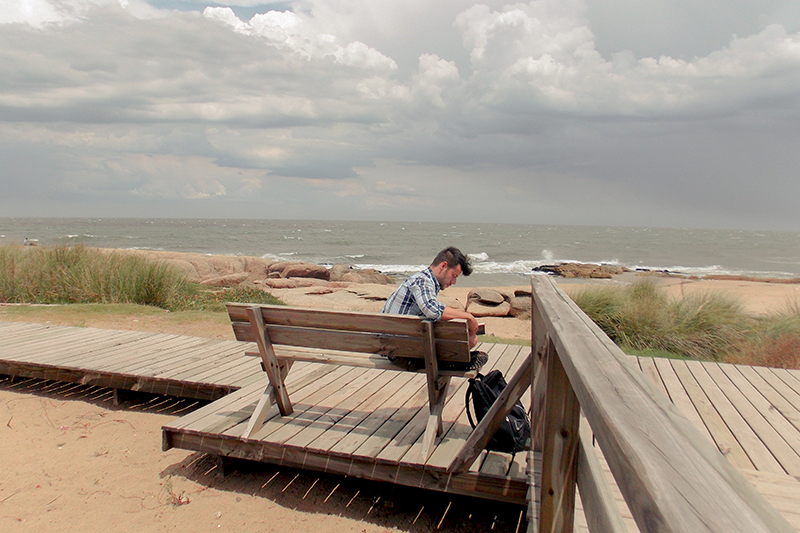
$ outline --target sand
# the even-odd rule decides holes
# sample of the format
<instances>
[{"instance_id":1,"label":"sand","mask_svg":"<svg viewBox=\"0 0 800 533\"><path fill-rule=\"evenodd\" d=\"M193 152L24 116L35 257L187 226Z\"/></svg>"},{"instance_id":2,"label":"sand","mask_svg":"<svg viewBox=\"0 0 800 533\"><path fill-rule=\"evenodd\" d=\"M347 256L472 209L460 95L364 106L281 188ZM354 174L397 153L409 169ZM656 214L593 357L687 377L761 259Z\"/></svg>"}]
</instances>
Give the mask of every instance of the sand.
<instances>
[{"instance_id":1,"label":"sand","mask_svg":"<svg viewBox=\"0 0 800 533\"><path fill-rule=\"evenodd\" d=\"M431 531L441 524L441 531L514 531L522 508L431 493L400 487L238 461L223 480L216 476L215 462L207 456L181 450L161 451L160 427L186 412L188 401L156 399L134 394L119 406L114 405L108 390L24 380L13 383L6 378L0 384L0 531L231 531L336 532ZM684 280L676 278L657 278L658 283L675 298L703 292L716 292L737 300L746 311L758 314L783 310L800 302L800 285L739 281ZM355 287L342 290L278 289L273 293L291 305L372 311L380 309L382 300L363 297L392 288ZM225 321L181 327L169 321L165 313L146 317L84 320L84 326L169 332L223 338L233 338ZM530 338L530 321L513 318L486 319L488 333L503 338ZM444 291L442 299L463 302L469 289L456 286ZM568 293L586 286L585 282L559 281ZM631 280L620 278L596 283L621 284Z\"/></svg>"}]
</instances>

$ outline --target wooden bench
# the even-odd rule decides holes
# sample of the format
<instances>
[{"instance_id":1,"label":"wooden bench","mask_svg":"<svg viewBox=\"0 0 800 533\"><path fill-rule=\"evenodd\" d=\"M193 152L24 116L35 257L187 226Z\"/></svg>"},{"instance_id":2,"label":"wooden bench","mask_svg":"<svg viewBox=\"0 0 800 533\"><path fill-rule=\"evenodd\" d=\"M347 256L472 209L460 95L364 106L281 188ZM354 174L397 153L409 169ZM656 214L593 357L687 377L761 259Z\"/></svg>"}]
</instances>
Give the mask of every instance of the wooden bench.
<instances>
[{"instance_id":1,"label":"wooden bench","mask_svg":"<svg viewBox=\"0 0 800 533\"><path fill-rule=\"evenodd\" d=\"M475 377L478 371L444 370L439 368L439 362L470 362L467 321L459 320L433 322L413 316L307 309L281 306L229 303L227 308L237 340L257 343L258 353L246 351L247 355L260 356L269 382L248 423L242 438L249 438L261 428L272 403L277 403L280 413L285 416L293 412L293 408L285 387L284 381L294 361L301 361L399 371L410 371L390 361L386 356L392 356L423 360L425 364L417 371L426 373L430 411L423 439L422 453L425 460L430 456L436 437L442 434L442 413L451 377Z\"/></svg>"}]
</instances>

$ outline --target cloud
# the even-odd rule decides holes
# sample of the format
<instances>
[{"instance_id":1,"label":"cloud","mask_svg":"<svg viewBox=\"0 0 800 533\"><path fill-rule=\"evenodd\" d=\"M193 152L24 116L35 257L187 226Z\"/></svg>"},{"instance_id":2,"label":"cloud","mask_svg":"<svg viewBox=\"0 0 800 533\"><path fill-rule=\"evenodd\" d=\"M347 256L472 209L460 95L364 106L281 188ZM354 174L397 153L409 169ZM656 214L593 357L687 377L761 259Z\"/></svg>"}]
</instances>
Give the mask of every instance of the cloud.
<instances>
[{"instance_id":1,"label":"cloud","mask_svg":"<svg viewBox=\"0 0 800 533\"><path fill-rule=\"evenodd\" d=\"M800 149L796 124L800 90L800 34L784 2L767 2L758 26L734 16L714 34L745 27L753 31L718 42L689 39L700 53L642 55L639 50L659 50L658 39L626 33L625 1L618 0L605 7L576 0L540 0L528 3L330 0L260 4L242 0L231 7L194 2L85 0L29 0L0 4L0 156L14 165L6 186L33 204L33 183L42 183L75 197L198 203L222 213L259 212L259 202L282 202L295 208L294 216L420 217L439 204L441 217L465 217L461 208L477 191L498 197L481 216L498 221L549 221L552 216L587 223L665 224L674 212L695 224L732 225L745 218L784 227L800 220L775 215L800 200L792 179ZM665 19L669 25L695 31L688 14ZM609 39L611 27L622 28L620 40ZM673 3L651 1L649 6L673 9ZM259 11L246 19L239 7ZM3 210L23 204L0 201ZM607 208L594 207L601 195Z\"/></svg>"}]
</instances>

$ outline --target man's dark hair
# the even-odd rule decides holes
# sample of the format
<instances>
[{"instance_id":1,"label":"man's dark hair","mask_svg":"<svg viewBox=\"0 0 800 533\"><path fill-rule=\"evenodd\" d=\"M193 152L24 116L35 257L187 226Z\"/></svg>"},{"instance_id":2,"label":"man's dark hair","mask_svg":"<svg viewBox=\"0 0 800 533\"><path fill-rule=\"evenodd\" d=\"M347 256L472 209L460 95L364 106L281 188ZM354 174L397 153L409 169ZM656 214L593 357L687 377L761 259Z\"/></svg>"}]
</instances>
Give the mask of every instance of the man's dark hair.
<instances>
[{"instance_id":1,"label":"man's dark hair","mask_svg":"<svg viewBox=\"0 0 800 533\"><path fill-rule=\"evenodd\" d=\"M441 264L443 262L447 262L448 268L452 268L460 264L463 276L469 276L472 272L472 267L469 258L458 249L454 247L448 247L438 253L431 265L434 266Z\"/></svg>"}]
</instances>

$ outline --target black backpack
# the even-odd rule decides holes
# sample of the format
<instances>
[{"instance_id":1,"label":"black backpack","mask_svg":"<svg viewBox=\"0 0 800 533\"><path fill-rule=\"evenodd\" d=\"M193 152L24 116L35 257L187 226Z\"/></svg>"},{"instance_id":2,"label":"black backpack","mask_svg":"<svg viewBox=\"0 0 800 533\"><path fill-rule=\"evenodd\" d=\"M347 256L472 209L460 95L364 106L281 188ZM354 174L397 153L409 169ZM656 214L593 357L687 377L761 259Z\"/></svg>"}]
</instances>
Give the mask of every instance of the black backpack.
<instances>
[{"instance_id":1,"label":"black backpack","mask_svg":"<svg viewBox=\"0 0 800 533\"><path fill-rule=\"evenodd\" d=\"M531 433L530 421L522 404L518 401L507 416L500 427L486 446L487 450L509 453L514 453L524 450ZM507 384L500 370L493 370L485 375L478 373L477 378L470 378L465 400L469 421L473 429L477 426L470 411L470 398L471 396L477 421L480 422L489 410L496 399L505 388Z\"/></svg>"}]
</instances>

